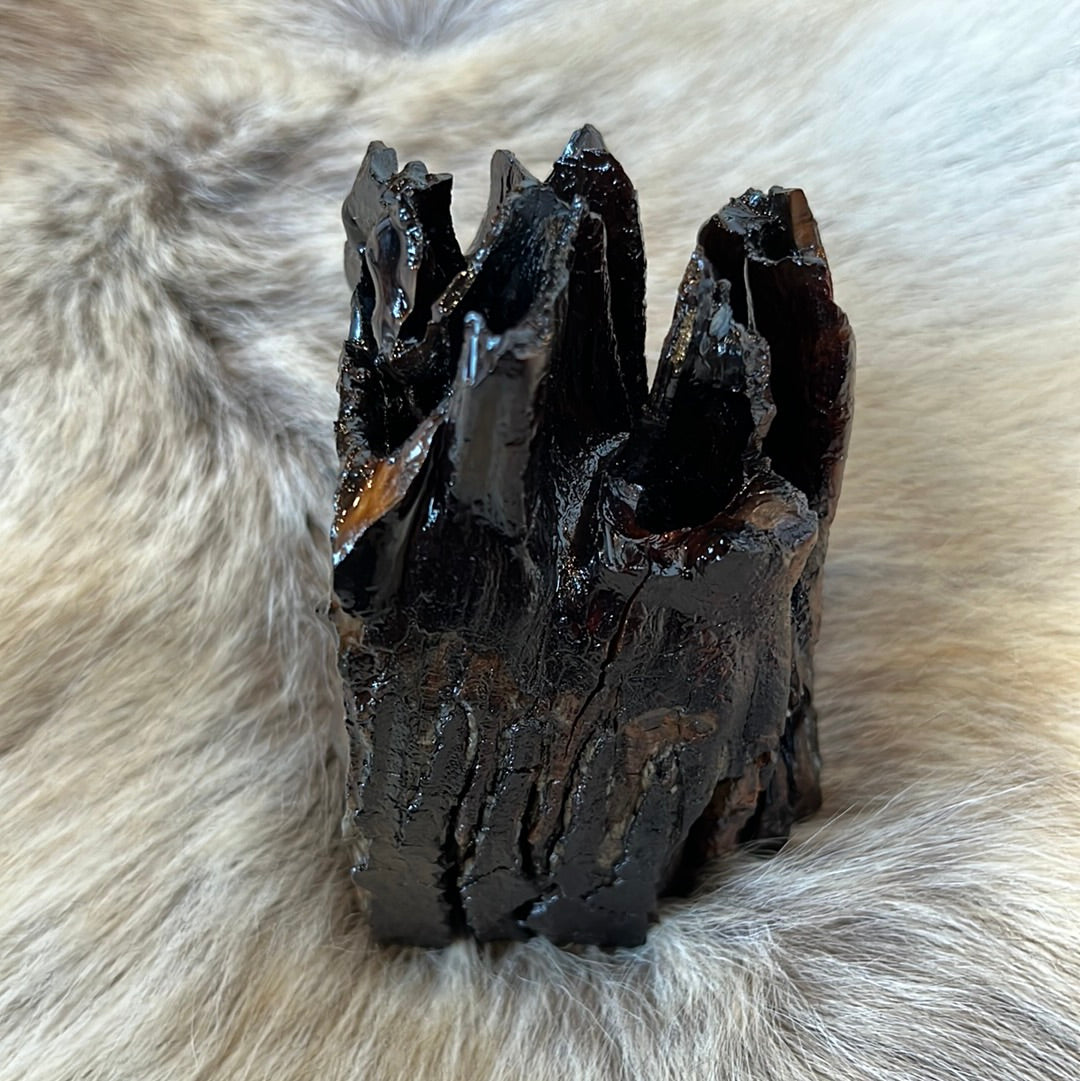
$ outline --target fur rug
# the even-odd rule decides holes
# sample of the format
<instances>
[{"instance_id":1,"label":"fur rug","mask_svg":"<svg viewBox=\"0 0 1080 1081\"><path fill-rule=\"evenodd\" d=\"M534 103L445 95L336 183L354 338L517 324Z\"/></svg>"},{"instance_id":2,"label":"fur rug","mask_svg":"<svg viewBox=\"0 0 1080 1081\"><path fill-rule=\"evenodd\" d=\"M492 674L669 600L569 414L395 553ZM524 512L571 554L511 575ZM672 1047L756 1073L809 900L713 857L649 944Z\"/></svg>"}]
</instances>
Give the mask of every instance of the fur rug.
<instances>
[{"instance_id":1,"label":"fur rug","mask_svg":"<svg viewBox=\"0 0 1080 1081\"><path fill-rule=\"evenodd\" d=\"M704 3L319 0L0 2L0 1080L7 1081L222 1079L789 1081L1074 1081L1080 1074L1080 574L1080 277L1080 11L1055 2ZM327 610L335 359L348 322L339 206L371 137L454 175L459 233L470 236L484 206L490 151L506 145L539 172L583 120L596 123L639 187L649 263L650 339L655 356L698 224L748 185L800 184L815 210L859 348L856 427L832 543L818 677L827 804L773 860L742 854L718 863L693 898L670 904L641 950L561 951L539 940L509 948L387 951L369 944L341 845L343 725Z\"/></svg>"}]
</instances>

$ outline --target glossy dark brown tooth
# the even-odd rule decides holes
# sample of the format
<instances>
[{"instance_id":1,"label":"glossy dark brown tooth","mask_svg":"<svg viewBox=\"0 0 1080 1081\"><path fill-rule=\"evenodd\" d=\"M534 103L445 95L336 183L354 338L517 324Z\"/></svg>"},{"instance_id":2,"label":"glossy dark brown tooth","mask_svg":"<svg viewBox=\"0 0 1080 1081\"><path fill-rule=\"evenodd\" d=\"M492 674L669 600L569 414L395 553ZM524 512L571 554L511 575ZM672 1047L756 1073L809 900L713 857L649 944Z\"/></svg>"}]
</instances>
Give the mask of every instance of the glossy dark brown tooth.
<instances>
[{"instance_id":1,"label":"glossy dark brown tooth","mask_svg":"<svg viewBox=\"0 0 1080 1081\"><path fill-rule=\"evenodd\" d=\"M817 767L809 663L816 627L822 539L834 506L849 412L850 336L827 291L827 271L808 209L789 193L749 193L706 223L682 285L652 392L644 387L644 266L634 189L594 128L576 131L545 183L503 151L493 159L489 217L469 255L462 258L449 227L449 182L373 143L347 204L345 219L355 266L353 325L342 353L338 436L342 467L335 527L336 613L352 752L348 784L357 882L367 893L372 930L381 940L431 946L468 934L482 941L545 935L558 942L629 946L643 941L663 892L688 886L703 858L750 839L780 838L816 801ZM818 462L800 462L789 441L806 436Z\"/></svg>"}]
</instances>

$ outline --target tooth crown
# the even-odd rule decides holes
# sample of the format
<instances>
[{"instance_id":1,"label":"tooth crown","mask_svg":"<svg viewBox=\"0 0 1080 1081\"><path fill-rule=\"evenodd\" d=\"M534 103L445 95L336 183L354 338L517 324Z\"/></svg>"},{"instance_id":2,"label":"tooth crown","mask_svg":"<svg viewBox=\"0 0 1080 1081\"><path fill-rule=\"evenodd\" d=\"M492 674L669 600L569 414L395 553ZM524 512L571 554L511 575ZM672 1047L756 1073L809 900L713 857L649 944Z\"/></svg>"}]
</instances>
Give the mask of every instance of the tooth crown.
<instances>
[{"instance_id":1,"label":"tooth crown","mask_svg":"<svg viewBox=\"0 0 1080 1081\"><path fill-rule=\"evenodd\" d=\"M801 191L748 192L704 224L682 284L653 387L647 390L644 351L644 259L634 189L593 127L574 134L547 181L539 182L505 151L495 154L486 226L463 255L448 216L451 182L373 142L343 209L354 316L341 358L337 436L342 469L334 526L336 621L351 741L350 830L374 931L382 940L431 946L467 933L486 941L543 934L560 943L632 945L642 941L664 890L686 887L700 861L750 839L779 840L820 802L811 663L826 539L837 498L850 421L853 338L837 306L816 228Z\"/></svg>"}]
</instances>

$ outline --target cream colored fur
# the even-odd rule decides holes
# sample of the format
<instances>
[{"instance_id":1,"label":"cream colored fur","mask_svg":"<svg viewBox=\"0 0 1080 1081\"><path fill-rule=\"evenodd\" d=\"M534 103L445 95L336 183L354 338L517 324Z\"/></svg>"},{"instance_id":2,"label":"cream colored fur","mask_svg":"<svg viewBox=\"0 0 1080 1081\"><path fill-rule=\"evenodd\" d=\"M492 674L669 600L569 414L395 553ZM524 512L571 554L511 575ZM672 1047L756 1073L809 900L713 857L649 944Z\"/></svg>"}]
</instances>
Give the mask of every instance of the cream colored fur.
<instances>
[{"instance_id":1,"label":"cream colored fur","mask_svg":"<svg viewBox=\"0 0 1080 1081\"><path fill-rule=\"evenodd\" d=\"M1075 1081L1080 1075L1080 423L1080 13L1061 1L848 3L401 3L349 0L159 4L0 1L0 712L0 1081L302 1081L614 1081L881 1081ZM467 240L484 205L489 152L507 145L540 172L581 121L597 123L639 187L649 260L650 338L655 354L697 225L747 185L800 184L810 195L859 344L856 428L830 558L818 675L827 805L774 860L742 855L717 863L695 897L669 906L642 950L563 952L539 941L500 950L382 951L368 944L340 843L343 725L326 612L336 352L347 322L339 207L369 138L456 175L458 229Z\"/></svg>"}]
</instances>

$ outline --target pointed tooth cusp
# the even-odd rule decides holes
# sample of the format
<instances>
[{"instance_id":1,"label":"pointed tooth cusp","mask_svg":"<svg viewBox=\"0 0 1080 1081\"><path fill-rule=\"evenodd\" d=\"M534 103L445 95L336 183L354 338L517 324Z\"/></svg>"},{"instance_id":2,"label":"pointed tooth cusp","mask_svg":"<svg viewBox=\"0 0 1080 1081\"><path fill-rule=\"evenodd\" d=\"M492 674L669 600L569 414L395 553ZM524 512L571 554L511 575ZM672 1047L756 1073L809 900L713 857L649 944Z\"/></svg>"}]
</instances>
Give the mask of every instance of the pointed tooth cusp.
<instances>
[{"instance_id":1,"label":"pointed tooth cusp","mask_svg":"<svg viewBox=\"0 0 1080 1081\"><path fill-rule=\"evenodd\" d=\"M606 145L601 134L593 125L586 123L572 134L565 146L558 160L564 162L576 157L584 151L595 151L606 154L608 153Z\"/></svg>"}]
</instances>

